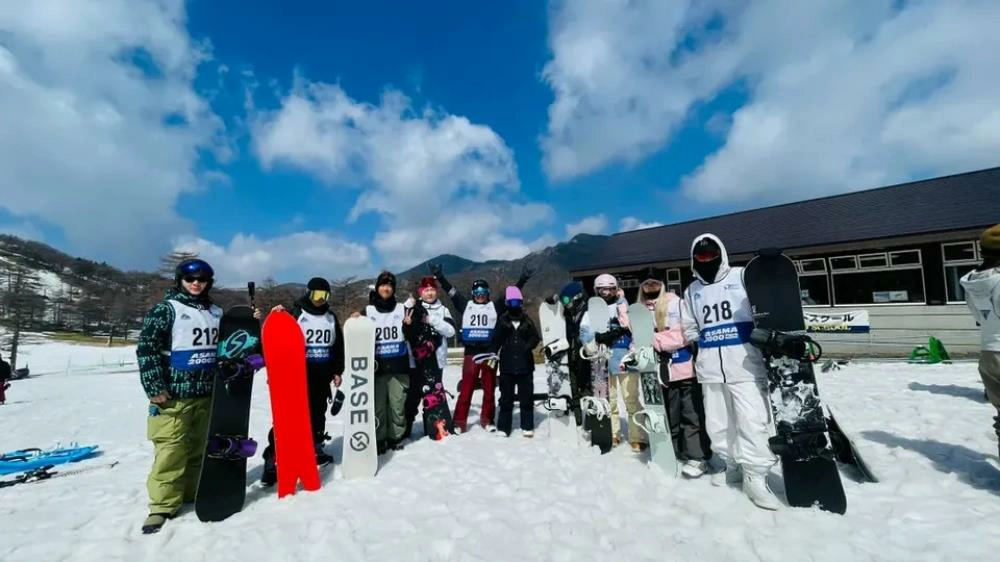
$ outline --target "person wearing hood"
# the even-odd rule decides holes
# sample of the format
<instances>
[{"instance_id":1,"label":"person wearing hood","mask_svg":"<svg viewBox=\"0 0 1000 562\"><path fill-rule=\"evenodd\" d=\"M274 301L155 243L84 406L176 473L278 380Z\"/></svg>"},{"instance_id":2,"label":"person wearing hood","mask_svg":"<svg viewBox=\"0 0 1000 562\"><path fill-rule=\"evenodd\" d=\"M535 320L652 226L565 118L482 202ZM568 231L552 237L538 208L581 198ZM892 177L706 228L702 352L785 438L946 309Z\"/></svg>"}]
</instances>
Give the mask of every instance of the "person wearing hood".
<instances>
[{"instance_id":1,"label":"person wearing hood","mask_svg":"<svg viewBox=\"0 0 1000 562\"><path fill-rule=\"evenodd\" d=\"M136 350L140 382L148 400L147 437L154 445L154 460L147 481L149 500L149 513L142 526L142 533L147 534L158 532L167 520L174 517L182 504L195 501L202 458L206 444L213 386L216 375L216 353L222 309L214 304L209 294L214 282L214 269L202 259L187 259L176 265L173 287L167 291L162 301L153 306L144 319ZM260 317L259 310L254 310L255 319Z\"/></svg>"},{"instance_id":2,"label":"person wearing hood","mask_svg":"<svg viewBox=\"0 0 1000 562\"><path fill-rule=\"evenodd\" d=\"M404 328L412 324L412 311L407 311L402 303L396 301L396 276L388 271L382 271L377 277L374 287L369 294L369 303L362 314L374 321L376 331L374 356L376 361L374 381L374 410L376 421L376 438L378 454L383 454L389 449L400 450L406 427L405 402L410 379L410 371L413 364L409 348L404 337ZM351 317L361 316L355 311Z\"/></svg>"},{"instance_id":3,"label":"person wearing hood","mask_svg":"<svg viewBox=\"0 0 1000 562\"><path fill-rule=\"evenodd\" d=\"M611 418L612 444L616 447L621 441L621 423L618 407L618 395L620 390L626 407L628 422L628 438L634 452L640 452L648 447L648 437L645 432L634 420L634 414L641 410L639 395L639 373L626 370L622 362L632 346L632 337L627 309L628 303L614 276L610 274L601 274L594 280L594 292L609 307L609 326L589 326L595 333L596 343L605 345L610 349L611 355L608 361L609 381L609 398Z\"/></svg>"},{"instance_id":4,"label":"person wearing hood","mask_svg":"<svg viewBox=\"0 0 1000 562\"><path fill-rule=\"evenodd\" d=\"M431 276L424 276L417 287L417 299L408 298L404 305L413 322L423 322L429 324L439 335L435 353L438 366L434 382L441 383L444 368L447 364L448 352L447 340L456 334L454 321L449 310L438 298L438 287L435 278ZM421 374L413 370L404 407L406 423L403 438L409 438L423 397L423 389L426 382Z\"/></svg>"},{"instance_id":5,"label":"person wearing hood","mask_svg":"<svg viewBox=\"0 0 1000 562\"><path fill-rule=\"evenodd\" d=\"M333 458L323 450L324 441L329 438L325 431L327 404L333 397L331 384L340 387L345 363L343 334L341 323L329 306L331 287L326 278L314 277L307 282L306 293L296 300L288 311L297 321L305 339L307 368L307 391L311 425L317 465L333 462ZM277 480L273 427L268 436L269 444L263 453L264 467L260 481L265 486L273 485ZM272 307L271 312L285 311L285 307L280 304Z\"/></svg>"},{"instance_id":6,"label":"person wearing hood","mask_svg":"<svg viewBox=\"0 0 1000 562\"><path fill-rule=\"evenodd\" d=\"M496 355L495 332L498 319L505 311L505 300L501 295L491 301L489 283L484 279L474 280L470 293L471 300L456 289L447 279L440 264L434 264L429 267L433 275L450 298L461 315L461 329L460 336L464 347L462 375L453 418L456 434L466 431L469 411L477 380L481 380L483 393L479 424L488 431L495 431L494 418L496 377L494 363L488 357ZM523 290L533 271L525 266L515 286Z\"/></svg>"},{"instance_id":7,"label":"person wearing hood","mask_svg":"<svg viewBox=\"0 0 1000 562\"><path fill-rule=\"evenodd\" d=\"M534 423L534 359L533 350L542 341L538 330L532 319L523 311L523 295L517 286L508 286L505 292L505 310L498 320L494 334L495 344L498 351L500 372L499 380L501 395L497 423L498 429L509 437L512 430L512 415L515 398L519 404L520 418L520 427L525 438L533 437Z\"/></svg>"},{"instance_id":8,"label":"person wearing hood","mask_svg":"<svg viewBox=\"0 0 1000 562\"><path fill-rule=\"evenodd\" d=\"M725 465L725 472L713 473L712 484L717 485L742 483L743 491L754 504L765 509L778 509L779 503L766 484L766 476L776 460L769 447L768 440L773 433L772 411L767 392L767 372L762 353L749 342L754 325L752 313L743 278L743 267L731 267L722 240L711 234L702 234L692 242L691 263L695 278L686 290L681 311L683 335L687 342L698 343L699 348L694 370L703 388L705 426L714 453ZM671 351L681 347L661 344L660 350Z\"/></svg>"},{"instance_id":9,"label":"person wearing hood","mask_svg":"<svg viewBox=\"0 0 1000 562\"><path fill-rule=\"evenodd\" d=\"M965 293L966 303L981 329L981 350L979 362L979 370L989 402L997 409L997 414L994 418L994 430L1000 439L1000 223L984 231L980 239L982 262L977 268L963 276L960 281Z\"/></svg>"},{"instance_id":10,"label":"person wearing hood","mask_svg":"<svg viewBox=\"0 0 1000 562\"><path fill-rule=\"evenodd\" d=\"M693 346L684 337L681 319L681 298L666 290L663 282L650 275L640 284L638 301L653 313L654 329L653 346L660 356L660 370L659 377L666 404L667 417L676 458L682 463L682 473L689 478L701 477L708 469L707 462L711 455L708 438L705 431L703 402L701 385L694 376Z\"/></svg>"}]
</instances>

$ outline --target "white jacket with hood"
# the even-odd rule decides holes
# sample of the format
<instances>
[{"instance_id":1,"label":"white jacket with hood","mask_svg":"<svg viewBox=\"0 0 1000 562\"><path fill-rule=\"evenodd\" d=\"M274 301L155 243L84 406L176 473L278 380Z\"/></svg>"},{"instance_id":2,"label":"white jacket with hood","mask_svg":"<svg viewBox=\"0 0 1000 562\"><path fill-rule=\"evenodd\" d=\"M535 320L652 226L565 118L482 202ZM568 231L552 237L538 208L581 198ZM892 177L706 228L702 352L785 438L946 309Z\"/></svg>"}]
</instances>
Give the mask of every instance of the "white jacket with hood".
<instances>
[{"instance_id":1,"label":"white jacket with hood","mask_svg":"<svg viewBox=\"0 0 1000 562\"><path fill-rule=\"evenodd\" d=\"M966 302L981 329L981 344L982 350L996 352L1000 352L1000 266L981 271L973 270L961 278L960 282L965 291Z\"/></svg>"},{"instance_id":2,"label":"white jacket with hood","mask_svg":"<svg viewBox=\"0 0 1000 562\"><path fill-rule=\"evenodd\" d=\"M685 291L681 313L685 339L690 342L698 342L699 348L694 371L701 383L724 383L766 381L767 372L761 352L749 343L749 336L753 328L752 312L743 280L743 267L730 267L725 245L715 236L707 233L696 237L691 246L691 266L696 278ZM721 264L713 282L703 280L694 267L694 247L702 238L708 238L717 243L721 251Z\"/></svg>"}]
</instances>

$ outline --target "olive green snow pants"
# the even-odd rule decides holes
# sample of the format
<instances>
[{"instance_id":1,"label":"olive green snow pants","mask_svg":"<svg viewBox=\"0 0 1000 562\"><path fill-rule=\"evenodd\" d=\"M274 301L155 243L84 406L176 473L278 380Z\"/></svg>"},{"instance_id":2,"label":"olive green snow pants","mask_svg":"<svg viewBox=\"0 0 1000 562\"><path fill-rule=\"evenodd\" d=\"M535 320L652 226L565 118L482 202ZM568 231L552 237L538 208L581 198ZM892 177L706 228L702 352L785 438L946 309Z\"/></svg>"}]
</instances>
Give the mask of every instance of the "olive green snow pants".
<instances>
[{"instance_id":1,"label":"olive green snow pants","mask_svg":"<svg viewBox=\"0 0 1000 562\"><path fill-rule=\"evenodd\" d=\"M1000 410L1000 352L982 350L979 362L979 371L989 400L993 406Z\"/></svg>"},{"instance_id":2,"label":"olive green snow pants","mask_svg":"<svg viewBox=\"0 0 1000 562\"><path fill-rule=\"evenodd\" d=\"M150 513L174 514L184 502L194 501L197 488L201 462L206 443L211 403L211 398L173 399L159 406L150 403L150 414L147 419L147 438L153 442L155 458L147 482Z\"/></svg>"},{"instance_id":3,"label":"olive green snow pants","mask_svg":"<svg viewBox=\"0 0 1000 562\"><path fill-rule=\"evenodd\" d=\"M391 441L399 441L403 436L406 424L405 409L405 404L410 378L409 374L393 374L389 375L375 375L375 386L374 409L376 421L376 440L380 443Z\"/></svg>"},{"instance_id":4,"label":"olive green snow pants","mask_svg":"<svg viewBox=\"0 0 1000 562\"><path fill-rule=\"evenodd\" d=\"M611 374L609 378L610 390L609 400L611 409L611 427L613 436L621 436L621 423L618 404L618 394L621 393L626 408L628 433L628 442L648 443L648 437L645 431L634 422L633 415L642 409L640 401L639 379L640 375L634 372L618 374Z\"/></svg>"}]
</instances>

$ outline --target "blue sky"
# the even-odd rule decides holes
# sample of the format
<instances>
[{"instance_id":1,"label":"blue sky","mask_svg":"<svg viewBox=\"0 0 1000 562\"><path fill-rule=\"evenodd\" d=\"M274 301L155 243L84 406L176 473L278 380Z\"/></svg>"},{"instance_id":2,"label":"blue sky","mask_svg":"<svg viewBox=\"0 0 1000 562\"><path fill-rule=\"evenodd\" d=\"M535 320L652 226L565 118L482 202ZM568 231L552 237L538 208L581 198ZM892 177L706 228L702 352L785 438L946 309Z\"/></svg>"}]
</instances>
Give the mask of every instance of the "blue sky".
<instances>
[{"instance_id":1,"label":"blue sky","mask_svg":"<svg viewBox=\"0 0 1000 562\"><path fill-rule=\"evenodd\" d=\"M219 0L104 0L83 4L67 0L46 0L23 9L0 8L0 96L7 122L0 132L0 230L46 241L68 252L131 268L150 268L171 248L194 249L214 263L224 280L370 275L379 267L401 269L445 251L478 260L517 257L583 232L601 234L995 165L1000 141L1000 116L990 96L1000 82L986 54L1000 45L986 22L1000 14L995 3L968 1L946 8L933 4L836 0L781 7L741 2L576 1L282 2Z\"/></svg>"}]
</instances>

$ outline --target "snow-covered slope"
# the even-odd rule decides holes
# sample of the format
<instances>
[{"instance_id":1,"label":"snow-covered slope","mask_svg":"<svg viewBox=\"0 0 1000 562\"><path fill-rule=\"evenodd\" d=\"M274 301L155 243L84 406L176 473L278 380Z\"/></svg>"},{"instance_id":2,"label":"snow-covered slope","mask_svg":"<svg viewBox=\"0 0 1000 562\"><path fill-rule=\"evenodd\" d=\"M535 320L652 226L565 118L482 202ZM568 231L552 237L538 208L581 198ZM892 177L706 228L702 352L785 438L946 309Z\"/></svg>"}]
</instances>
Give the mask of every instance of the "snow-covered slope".
<instances>
[{"instance_id":1,"label":"snow-covered slope","mask_svg":"<svg viewBox=\"0 0 1000 562\"><path fill-rule=\"evenodd\" d=\"M822 396L838 405L841 424L854 432L882 483L861 485L844 474L849 510L843 517L812 509L758 510L737 489L712 487L708 479L671 481L622 447L603 457L588 447L568 451L548 442L543 409L535 413L540 427L535 439L507 438L477 430L437 443L423 439L382 458L379 473L372 481L343 481L338 467L325 473L323 490L278 500L274 491L251 486L244 511L221 523L201 524L188 507L158 535L144 536L138 531L146 512L145 480L153 449L145 437L146 404L134 370L114 373L98 366L111 352L128 361L131 351L48 344L30 348L32 367L54 373L14 383L7 406L0 407L0 451L74 441L99 444L106 454L77 466L120 460L116 468L0 490L0 557L4 562L62 560L150 560L174 557L186 560L741 560L986 560L1000 552L1000 536L993 531L1000 514L1000 479L990 418L995 412L984 400L974 365L916 366L901 364L857 364L821 377ZM263 442L270 422L265 377L257 377L251 433ZM329 451L340 460L340 423L331 419ZM55 372L67 363L93 362L94 371ZM454 388L459 372L451 366L446 373L447 388ZM251 460L250 478L257 480L261 460ZM780 475L771 479L780 496Z\"/></svg>"}]
</instances>

